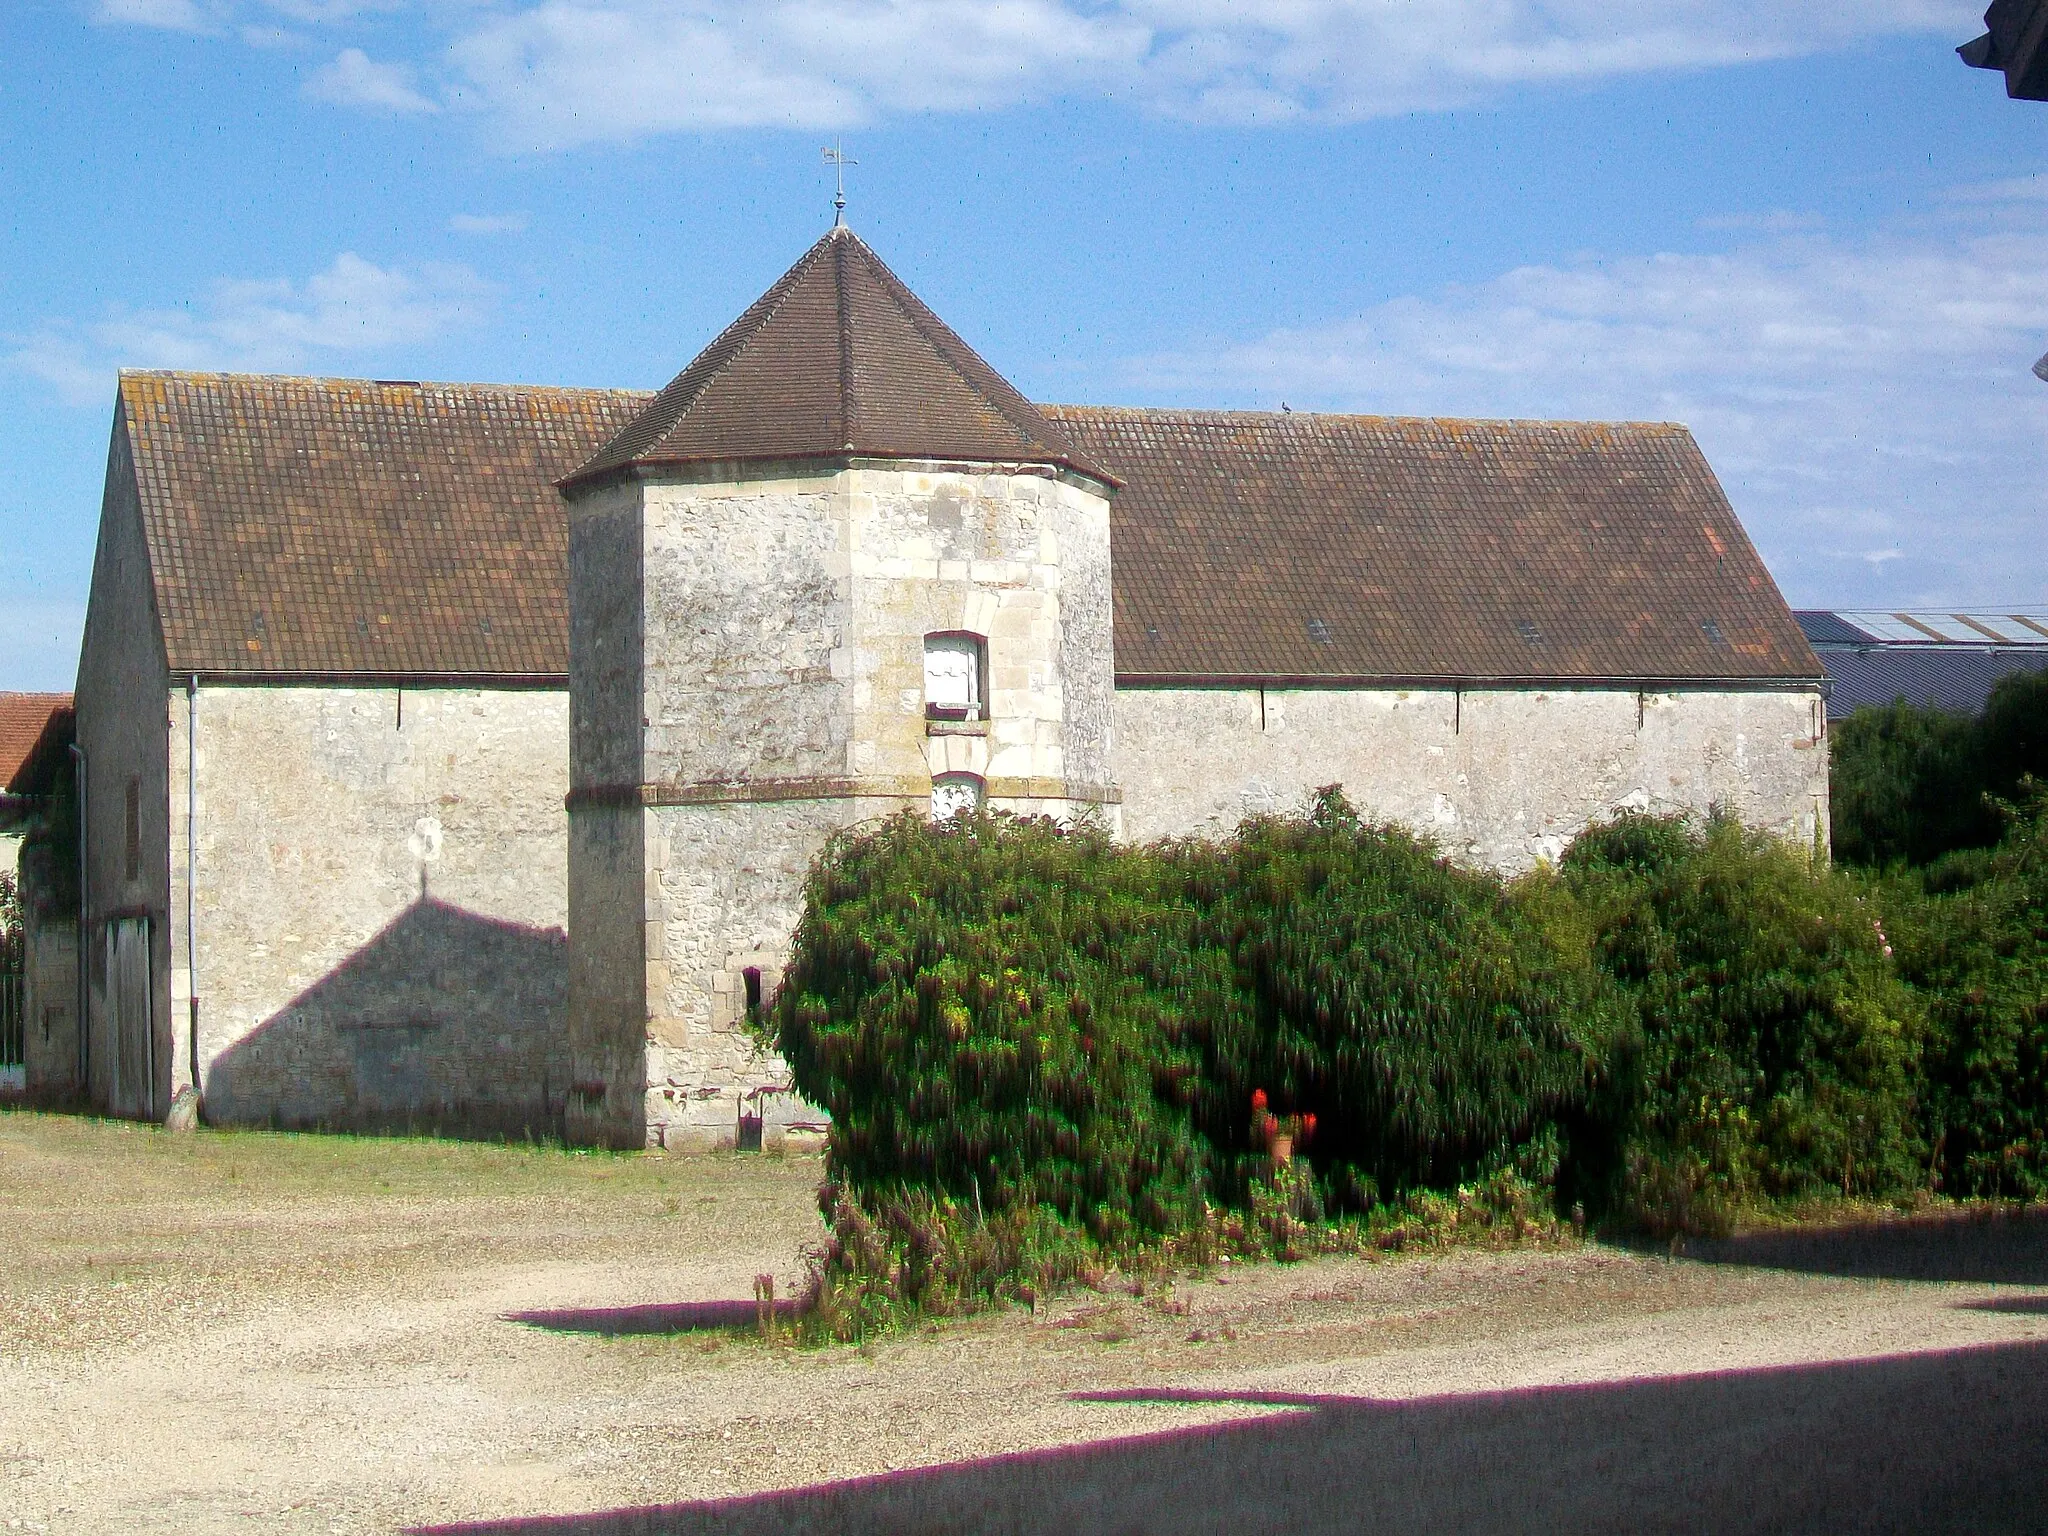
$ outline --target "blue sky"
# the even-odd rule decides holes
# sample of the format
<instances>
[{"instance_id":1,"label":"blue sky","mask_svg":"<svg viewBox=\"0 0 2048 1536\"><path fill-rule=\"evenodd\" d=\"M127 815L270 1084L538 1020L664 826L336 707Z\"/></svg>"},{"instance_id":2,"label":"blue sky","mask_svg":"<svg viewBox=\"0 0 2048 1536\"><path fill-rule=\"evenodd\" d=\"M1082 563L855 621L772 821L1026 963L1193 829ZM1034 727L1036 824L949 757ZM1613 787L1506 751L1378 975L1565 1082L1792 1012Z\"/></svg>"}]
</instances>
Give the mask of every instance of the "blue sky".
<instances>
[{"instance_id":1,"label":"blue sky","mask_svg":"<svg viewBox=\"0 0 2048 1536\"><path fill-rule=\"evenodd\" d=\"M1690 424L1790 600L1808 606L2048 605L2048 389L2027 368L2048 345L2048 106L2006 101L1998 79L1955 60L1982 6L1911 0L768 0L7 0L0 33L0 687L69 687L90 570L116 368L138 366L657 387L797 256L831 217L820 143L846 135L851 222L932 305L1029 395L1054 401L1668 419Z\"/></svg>"}]
</instances>

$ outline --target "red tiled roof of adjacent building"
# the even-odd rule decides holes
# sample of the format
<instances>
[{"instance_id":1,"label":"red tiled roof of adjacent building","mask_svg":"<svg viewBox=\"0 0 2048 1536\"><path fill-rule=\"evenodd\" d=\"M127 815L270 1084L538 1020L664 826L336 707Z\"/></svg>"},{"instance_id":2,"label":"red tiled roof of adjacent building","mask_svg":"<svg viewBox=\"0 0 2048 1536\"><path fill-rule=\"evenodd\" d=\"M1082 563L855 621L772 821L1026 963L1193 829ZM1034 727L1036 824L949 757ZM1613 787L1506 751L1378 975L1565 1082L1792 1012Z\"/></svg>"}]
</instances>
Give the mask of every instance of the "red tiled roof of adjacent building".
<instances>
[{"instance_id":1,"label":"red tiled roof of adjacent building","mask_svg":"<svg viewBox=\"0 0 2048 1536\"><path fill-rule=\"evenodd\" d=\"M38 745L57 717L70 714L73 697L67 693L0 692L0 791L17 795L29 791L23 777Z\"/></svg>"},{"instance_id":2,"label":"red tiled roof of adjacent building","mask_svg":"<svg viewBox=\"0 0 2048 1536\"><path fill-rule=\"evenodd\" d=\"M938 318L851 230L835 226L716 339L624 429L563 482L566 490L632 470L690 464L856 457L1049 465L1110 479L1069 444L1058 429Z\"/></svg>"},{"instance_id":3,"label":"red tiled roof of adjacent building","mask_svg":"<svg viewBox=\"0 0 2048 1536\"><path fill-rule=\"evenodd\" d=\"M1123 683L1245 678L1468 680L1815 680L1822 670L1689 432L1671 424L1473 420L1047 406L1044 413L1127 482L1111 505L1116 672Z\"/></svg>"}]
</instances>

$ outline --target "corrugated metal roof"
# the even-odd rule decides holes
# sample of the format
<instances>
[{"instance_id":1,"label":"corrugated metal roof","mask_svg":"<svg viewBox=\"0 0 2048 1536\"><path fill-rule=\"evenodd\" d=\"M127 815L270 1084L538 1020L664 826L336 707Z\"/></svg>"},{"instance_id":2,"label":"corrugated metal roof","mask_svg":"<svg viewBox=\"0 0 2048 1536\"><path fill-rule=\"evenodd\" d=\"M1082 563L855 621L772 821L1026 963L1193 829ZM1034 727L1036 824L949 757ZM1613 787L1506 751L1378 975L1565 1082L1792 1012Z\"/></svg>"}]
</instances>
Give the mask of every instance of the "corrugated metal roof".
<instances>
[{"instance_id":1,"label":"corrugated metal roof","mask_svg":"<svg viewBox=\"0 0 2048 1536\"><path fill-rule=\"evenodd\" d=\"M2012 673L2048 669L2048 647L2004 648L1927 645L1910 647L1877 645L1858 649L1823 647L1817 652L1832 682L1827 708L1830 719L1839 719L1862 706L1884 706L1900 701L1970 714L1981 710L1998 681Z\"/></svg>"},{"instance_id":2,"label":"corrugated metal roof","mask_svg":"<svg viewBox=\"0 0 2048 1536\"><path fill-rule=\"evenodd\" d=\"M1803 611L1797 616L1813 644L1864 644L1874 642L1916 645L2011 645L2048 647L2048 610L2012 612L1911 610L1907 611L1852 610L1848 611Z\"/></svg>"}]
</instances>

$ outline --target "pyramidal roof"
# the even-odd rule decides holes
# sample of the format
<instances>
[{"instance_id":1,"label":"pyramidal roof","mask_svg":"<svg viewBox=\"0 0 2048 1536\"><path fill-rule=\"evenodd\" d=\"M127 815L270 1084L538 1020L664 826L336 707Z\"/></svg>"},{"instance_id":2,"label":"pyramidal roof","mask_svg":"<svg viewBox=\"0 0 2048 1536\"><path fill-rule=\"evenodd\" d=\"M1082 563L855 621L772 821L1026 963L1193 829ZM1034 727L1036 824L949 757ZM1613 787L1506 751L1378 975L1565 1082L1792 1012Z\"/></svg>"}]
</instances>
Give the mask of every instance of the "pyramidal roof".
<instances>
[{"instance_id":1,"label":"pyramidal roof","mask_svg":"<svg viewBox=\"0 0 2048 1536\"><path fill-rule=\"evenodd\" d=\"M1077 471L1114 486L1117 479L1082 455L1061 431L958 337L849 229L836 225L599 451L560 484L564 490L634 469L695 463L847 457L1039 464Z\"/></svg>"}]
</instances>

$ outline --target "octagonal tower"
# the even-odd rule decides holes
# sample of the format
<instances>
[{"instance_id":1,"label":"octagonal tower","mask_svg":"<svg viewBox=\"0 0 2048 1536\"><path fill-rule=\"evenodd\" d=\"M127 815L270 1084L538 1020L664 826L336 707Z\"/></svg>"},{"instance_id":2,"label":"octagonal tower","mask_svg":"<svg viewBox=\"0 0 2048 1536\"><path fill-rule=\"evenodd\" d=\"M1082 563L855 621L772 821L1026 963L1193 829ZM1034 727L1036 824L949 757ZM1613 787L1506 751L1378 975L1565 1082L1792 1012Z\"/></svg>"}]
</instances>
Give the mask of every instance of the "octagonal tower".
<instances>
[{"instance_id":1,"label":"octagonal tower","mask_svg":"<svg viewBox=\"0 0 2048 1536\"><path fill-rule=\"evenodd\" d=\"M829 835L848 824L912 807L943 814L966 802L1062 816L1118 814L1110 767L1113 696L1108 498L1117 484L957 337L851 231L836 226L562 487L570 511L571 741L569 873L571 1138L619 1146L719 1142L733 1136L742 1099L787 1084L784 1064L752 1047L745 1016L772 995L801 908L803 875Z\"/></svg>"}]
</instances>

